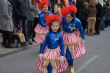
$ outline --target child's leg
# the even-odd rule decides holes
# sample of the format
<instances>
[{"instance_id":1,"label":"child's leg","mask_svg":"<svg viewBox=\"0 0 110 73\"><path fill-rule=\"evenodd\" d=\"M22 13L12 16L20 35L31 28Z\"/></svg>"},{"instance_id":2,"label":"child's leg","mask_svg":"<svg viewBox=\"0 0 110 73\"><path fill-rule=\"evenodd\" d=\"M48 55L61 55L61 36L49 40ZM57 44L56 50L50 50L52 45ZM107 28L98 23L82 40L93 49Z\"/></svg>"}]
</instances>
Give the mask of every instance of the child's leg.
<instances>
[{"instance_id":1,"label":"child's leg","mask_svg":"<svg viewBox=\"0 0 110 73\"><path fill-rule=\"evenodd\" d=\"M73 62L74 62L73 57L70 50L69 49L68 47L66 50L66 56L68 63L68 68L66 73L74 73Z\"/></svg>"},{"instance_id":2,"label":"child's leg","mask_svg":"<svg viewBox=\"0 0 110 73\"><path fill-rule=\"evenodd\" d=\"M46 59L44 62L43 69L44 67L43 73L48 73L47 68L47 67L49 63L48 59L47 61Z\"/></svg>"},{"instance_id":3,"label":"child's leg","mask_svg":"<svg viewBox=\"0 0 110 73\"><path fill-rule=\"evenodd\" d=\"M47 68L48 72L48 73L52 73L52 67L50 63L49 64Z\"/></svg>"},{"instance_id":4,"label":"child's leg","mask_svg":"<svg viewBox=\"0 0 110 73\"><path fill-rule=\"evenodd\" d=\"M91 35L93 35L95 31L96 19L96 17L92 17L91 28L92 30Z\"/></svg>"},{"instance_id":5,"label":"child's leg","mask_svg":"<svg viewBox=\"0 0 110 73\"><path fill-rule=\"evenodd\" d=\"M52 73L57 73L56 65L56 61L52 61L50 62L52 66Z\"/></svg>"},{"instance_id":6,"label":"child's leg","mask_svg":"<svg viewBox=\"0 0 110 73\"><path fill-rule=\"evenodd\" d=\"M70 60L69 61L69 66L70 70L69 68L70 72L70 73L74 73L73 62L75 60L72 59Z\"/></svg>"}]
</instances>

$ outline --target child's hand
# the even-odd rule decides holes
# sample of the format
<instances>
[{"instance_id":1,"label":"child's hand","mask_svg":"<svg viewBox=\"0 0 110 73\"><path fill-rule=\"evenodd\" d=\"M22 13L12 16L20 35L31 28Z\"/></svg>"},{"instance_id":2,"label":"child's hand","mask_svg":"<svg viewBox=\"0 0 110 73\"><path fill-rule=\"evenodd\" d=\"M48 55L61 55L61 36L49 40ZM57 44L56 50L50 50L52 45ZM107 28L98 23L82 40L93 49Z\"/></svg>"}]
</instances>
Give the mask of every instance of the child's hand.
<instances>
[{"instance_id":1,"label":"child's hand","mask_svg":"<svg viewBox=\"0 0 110 73\"><path fill-rule=\"evenodd\" d=\"M60 59L63 63L64 60L64 56L61 56L61 59Z\"/></svg>"},{"instance_id":2,"label":"child's hand","mask_svg":"<svg viewBox=\"0 0 110 73\"><path fill-rule=\"evenodd\" d=\"M86 45L85 40L82 40L83 43L86 48Z\"/></svg>"},{"instance_id":3,"label":"child's hand","mask_svg":"<svg viewBox=\"0 0 110 73\"><path fill-rule=\"evenodd\" d=\"M39 54L39 58L42 59L43 54Z\"/></svg>"}]
</instances>

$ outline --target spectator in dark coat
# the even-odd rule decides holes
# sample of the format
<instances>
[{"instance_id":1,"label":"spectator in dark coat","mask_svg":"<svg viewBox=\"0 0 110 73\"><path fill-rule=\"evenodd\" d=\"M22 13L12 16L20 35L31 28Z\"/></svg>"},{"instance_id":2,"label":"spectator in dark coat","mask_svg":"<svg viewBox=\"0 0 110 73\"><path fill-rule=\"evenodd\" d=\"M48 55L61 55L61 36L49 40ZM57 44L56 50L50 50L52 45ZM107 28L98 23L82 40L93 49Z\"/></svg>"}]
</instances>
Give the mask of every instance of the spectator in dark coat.
<instances>
[{"instance_id":1,"label":"spectator in dark coat","mask_svg":"<svg viewBox=\"0 0 110 73\"><path fill-rule=\"evenodd\" d=\"M28 0L28 11L27 22L28 20L27 24L28 28L27 26L28 30L27 29L28 33L28 39L27 40L29 44L32 44L32 37L33 31L32 32L33 28L32 24L33 26L34 17L34 13L35 5L34 5L32 0Z\"/></svg>"},{"instance_id":2,"label":"spectator in dark coat","mask_svg":"<svg viewBox=\"0 0 110 73\"><path fill-rule=\"evenodd\" d=\"M95 31L96 18L97 9L96 8L96 4L93 0L93 3L92 0L89 4L88 11L88 16L87 23L88 21L87 28L87 34L90 35L94 35Z\"/></svg>"},{"instance_id":3,"label":"spectator in dark coat","mask_svg":"<svg viewBox=\"0 0 110 73\"><path fill-rule=\"evenodd\" d=\"M7 48L12 48L11 43L11 35L13 31L13 27L12 16L12 6L9 2L8 0L1 0L0 3L0 30L2 30L2 35L3 39L2 46L6 47Z\"/></svg>"},{"instance_id":4,"label":"spectator in dark coat","mask_svg":"<svg viewBox=\"0 0 110 73\"><path fill-rule=\"evenodd\" d=\"M84 7L80 9L80 10L78 14L80 14L78 16L81 21L84 31L85 31L87 24L88 12L88 8L87 10L88 4L88 2L85 2L84 5Z\"/></svg>"},{"instance_id":5,"label":"spectator in dark coat","mask_svg":"<svg viewBox=\"0 0 110 73\"><path fill-rule=\"evenodd\" d=\"M28 24L27 26L28 13L29 9L28 8L28 2L30 1L26 0L19 0L21 7L20 7L22 14L21 12L21 17L20 21L22 25L21 26L23 31L24 37L25 35L26 43L24 44L28 45L28 38L29 40L28 35Z\"/></svg>"},{"instance_id":6,"label":"spectator in dark coat","mask_svg":"<svg viewBox=\"0 0 110 73\"><path fill-rule=\"evenodd\" d=\"M103 8L101 4L99 2L96 6L97 11L96 16L96 21L95 30L95 34L98 34L99 36L100 32L100 25L103 13Z\"/></svg>"},{"instance_id":7,"label":"spectator in dark coat","mask_svg":"<svg viewBox=\"0 0 110 73\"><path fill-rule=\"evenodd\" d=\"M29 14L29 10L30 11L28 7L29 7L29 1L27 0L9 0L11 3L14 9L13 12L13 20L16 28L19 28L23 30L23 34L24 34L26 41L26 46L28 43L27 44L29 37L28 32L29 34L28 30L28 26L27 23Z\"/></svg>"},{"instance_id":8,"label":"spectator in dark coat","mask_svg":"<svg viewBox=\"0 0 110 73\"><path fill-rule=\"evenodd\" d=\"M21 4L19 0L10 0L8 1L12 4L13 10L13 18L14 26L17 28L21 27L20 26L20 21L22 17Z\"/></svg>"},{"instance_id":9,"label":"spectator in dark coat","mask_svg":"<svg viewBox=\"0 0 110 73\"><path fill-rule=\"evenodd\" d=\"M107 8L105 21L105 27L106 27L110 26L110 2L108 1L106 2Z\"/></svg>"}]
</instances>

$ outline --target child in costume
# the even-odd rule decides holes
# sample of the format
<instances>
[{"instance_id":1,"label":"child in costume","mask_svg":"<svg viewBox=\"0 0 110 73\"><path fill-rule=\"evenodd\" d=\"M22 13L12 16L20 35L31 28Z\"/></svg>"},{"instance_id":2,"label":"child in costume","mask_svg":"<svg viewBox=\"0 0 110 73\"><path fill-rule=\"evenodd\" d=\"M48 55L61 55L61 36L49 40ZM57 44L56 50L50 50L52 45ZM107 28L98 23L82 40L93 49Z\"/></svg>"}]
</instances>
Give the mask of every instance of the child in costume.
<instances>
[{"instance_id":1,"label":"child in costume","mask_svg":"<svg viewBox=\"0 0 110 73\"><path fill-rule=\"evenodd\" d=\"M66 51L66 57L68 61L68 66L69 64L68 68L68 72L66 73L74 73L73 62L73 60L80 57L84 54L85 54L85 48L84 44L85 40L85 34L83 29L81 25L81 23L79 19L75 17L75 15L77 11L77 10L76 6L72 5L73 6L69 6L67 7L62 9L62 15L65 17L62 17L62 26L63 32L62 32L64 40Z\"/></svg>"},{"instance_id":2,"label":"child in costume","mask_svg":"<svg viewBox=\"0 0 110 73\"><path fill-rule=\"evenodd\" d=\"M45 17L49 15L49 14L53 14L52 13L51 11L48 11L48 1L47 0L43 0L43 1L39 3L38 8L42 10L42 11L39 15L39 24L37 24L37 27L36 25L35 30L36 34L34 39L37 44L42 44L42 43L44 40L45 36L48 31L48 26L46 26L45 19Z\"/></svg>"},{"instance_id":3,"label":"child in costume","mask_svg":"<svg viewBox=\"0 0 110 73\"><path fill-rule=\"evenodd\" d=\"M47 33L49 29L47 25L46 27L46 23L45 20L46 16L49 16L47 15L52 14L52 12L48 10L48 0L36 0L35 4L37 1L39 10L41 10L41 14L40 12L38 19L39 19L39 24L37 24L37 26L35 28L35 34L36 32L34 39L37 44L41 44L39 45L42 46L42 44ZM51 73L52 69L51 65L49 64L47 68L49 70L51 70L47 73Z\"/></svg>"},{"instance_id":4,"label":"child in costume","mask_svg":"<svg viewBox=\"0 0 110 73\"><path fill-rule=\"evenodd\" d=\"M42 45L40 48L39 57L37 61L37 70L38 68L41 72L46 73L48 72L47 69L48 64L50 63L53 69L52 68L52 73L58 73L63 71L67 68L68 64L65 58L64 57L64 43L62 34L60 33L61 29L61 24L60 26L61 18L61 17L57 15L50 15L46 17L46 23L49 27L49 32L48 32Z\"/></svg>"}]
</instances>

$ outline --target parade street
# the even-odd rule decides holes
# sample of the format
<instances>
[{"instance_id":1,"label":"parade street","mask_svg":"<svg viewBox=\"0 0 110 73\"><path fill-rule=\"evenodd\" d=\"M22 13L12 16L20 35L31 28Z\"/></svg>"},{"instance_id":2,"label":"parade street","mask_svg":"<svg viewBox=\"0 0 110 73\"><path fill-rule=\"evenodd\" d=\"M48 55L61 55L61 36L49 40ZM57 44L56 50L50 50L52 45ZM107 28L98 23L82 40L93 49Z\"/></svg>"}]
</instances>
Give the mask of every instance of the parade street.
<instances>
[{"instance_id":1,"label":"parade street","mask_svg":"<svg viewBox=\"0 0 110 73\"><path fill-rule=\"evenodd\" d=\"M86 47L86 55L82 57L79 59L75 60L75 61L74 65L76 73L110 73L110 27L106 28L103 32L102 30L100 35L91 36L87 36L86 45L87 49ZM38 53L39 47L40 46L35 45L37 46L34 46L26 50L20 51L6 56L0 57L0 73L41 73L36 70L36 62L38 55L35 51L37 51Z\"/></svg>"}]
</instances>

